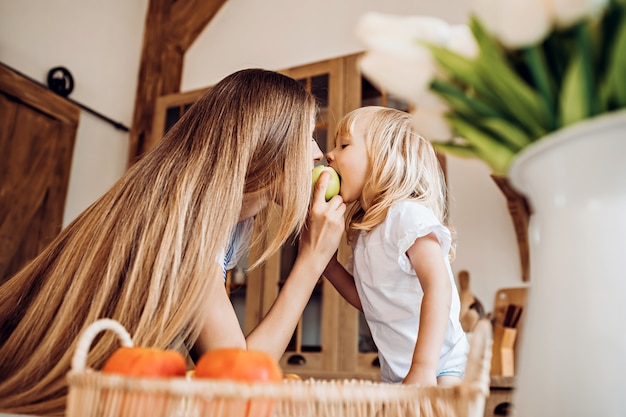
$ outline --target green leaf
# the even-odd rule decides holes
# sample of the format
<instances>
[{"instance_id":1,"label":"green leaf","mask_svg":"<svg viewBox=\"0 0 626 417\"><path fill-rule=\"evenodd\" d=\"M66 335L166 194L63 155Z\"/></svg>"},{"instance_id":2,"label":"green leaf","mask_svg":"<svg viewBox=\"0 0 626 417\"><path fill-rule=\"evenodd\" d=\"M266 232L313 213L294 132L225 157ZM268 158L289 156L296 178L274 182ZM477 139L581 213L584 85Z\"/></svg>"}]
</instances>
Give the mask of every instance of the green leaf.
<instances>
[{"instance_id":1,"label":"green leaf","mask_svg":"<svg viewBox=\"0 0 626 417\"><path fill-rule=\"evenodd\" d=\"M589 114L586 92L584 85L584 77L582 55L577 55L570 64L565 75L560 96L560 105L559 120L560 126L565 126L587 118Z\"/></svg>"},{"instance_id":2,"label":"green leaf","mask_svg":"<svg viewBox=\"0 0 626 417\"><path fill-rule=\"evenodd\" d=\"M489 162L489 155L483 155L476 149L470 145L467 145L450 142L432 142L432 144L437 150L456 157L464 159L477 159L487 163L492 170L494 169Z\"/></svg>"},{"instance_id":3,"label":"green leaf","mask_svg":"<svg viewBox=\"0 0 626 417\"><path fill-rule=\"evenodd\" d=\"M556 85L555 102L558 102L558 92L562 83L566 69L575 48L575 36L569 28L565 30L557 30L551 33L544 42L542 46L549 70Z\"/></svg>"},{"instance_id":4,"label":"green leaf","mask_svg":"<svg viewBox=\"0 0 626 417\"><path fill-rule=\"evenodd\" d=\"M431 85L431 89L441 96L449 105L453 115L455 114L466 120L470 120L475 124L481 125L496 135L502 142L507 144L510 148L517 151L531 143L529 136L519 127L512 122L504 118L504 115L468 95L455 86L440 80L435 80Z\"/></svg>"},{"instance_id":5,"label":"green leaf","mask_svg":"<svg viewBox=\"0 0 626 417\"><path fill-rule=\"evenodd\" d=\"M526 59L530 74L535 84L543 99L548 112L549 123L548 128L555 129L556 119L555 121L556 86L552 75L549 70L546 60L545 53L541 45L534 45L524 50L524 55Z\"/></svg>"},{"instance_id":6,"label":"green leaf","mask_svg":"<svg viewBox=\"0 0 626 417\"><path fill-rule=\"evenodd\" d=\"M439 142L433 141L432 144L436 149L448 154L461 158L466 159L474 159L478 158L482 159L475 149L467 145L463 145L451 142Z\"/></svg>"},{"instance_id":7,"label":"green leaf","mask_svg":"<svg viewBox=\"0 0 626 417\"><path fill-rule=\"evenodd\" d=\"M517 152L530 144L531 140L527 134L521 129L512 123L500 118L485 118L480 121L480 124L495 134L511 149Z\"/></svg>"},{"instance_id":8,"label":"green leaf","mask_svg":"<svg viewBox=\"0 0 626 417\"><path fill-rule=\"evenodd\" d=\"M473 62L469 59L445 48L430 44L424 44L431 52L438 65L447 72L450 76L467 85L472 85L476 87L481 87L482 82L476 74Z\"/></svg>"},{"instance_id":9,"label":"green leaf","mask_svg":"<svg viewBox=\"0 0 626 417\"><path fill-rule=\"evenodd\" d=\"M437 64L450 78L468 88L474 90L476 95L481 97L487 106L496 107L500 104L498 98L485 83L480 73L477 69L475 62L448 49L433 45L426 45L430 50Z\"/></svg>"},{"instance_id":10,"label":"green leaf","mask_svg":"<svg viewBox=\"0 0 626 417\"><path fill-rule=\"evenodd\" d=\"M537 137L543 136L550 128L548 113L548 109L539 95L526 84L513 72L511 68L502 63L491 63L485 62L483 70L487 75L489 86L498 94L502 101L502 108L512 118L519 121L519 124L524 127L532 136Z\"/></svg>"},{"instance_id":11,"label":"green leaf","mask_svg":"<svg viewBox=\"0 0 626 417\"><path fill-rule=\"evenodd\" d=\"M449 119L452 126L459 136L466 140L476 151L485 162L487 162L495 174L506 174L509 166L516 153L504 144L500 142L495 138L482 131L475 126L458 117L451 116Z\"/></svg>"},{"instance_id":12,"label":"green leaf","mask_svg":"<svg viewBox=\"0 0 626 417\"><path fill-rule=\"evenodd\" d=\"M608 6L602 19L595 23L593 28L597 35L597 45L593 45L598 49L598 64L600 69L599 73L605 76L613 56L613 48L619 36L618 33L626 22L626 5L621 7L613 1Z\"/></svg>"},{"instance_id":13,"label":"green leaf","mask_svg":"<svg viewBox=\"0 0 626 417\"><path fill-rule=\"evenodd\" d=\"M576 27L576 31L578 48L578 53L580 57L581 73L581 77L580 79L582 83L581 87L583 91L587 110L587 117L595 116L598 112L598 109L595 80L594 75L594 62L591 51L591 36L589 24L585 22L580 24Z\"/></svg>"},{"instance_id":14,"label":"green leaf","mask_svg":"<svg viewBox=\"0 0 626 417\"><path fill-rule=\"evenodd\" d=\"M435 92L446 101L448 102L452 109L468 117L475 116L502 117L501 113L482 101L477 97L468 94L464 91L452 84L445 81L434 79L431 84L430 89Z\"/></svg>"},{"instance_id":15,"label":"green leaf","mask_svg":"<svg viewBox=\"0 0 626 417\"><path fill-rule=\"evenodd\" d=\"M526 83L514 69L506 57L499 44L488 34L484 30L476 19L472 19L470 26L479 45L481 53L476 62L476 67L484 82L500 100L501 104L508 114L520 121L520 125L524 126L533 136L540 137L550 130L550 123L548 115L548 109L539 94Z\"/></svg>"},{"instance_id":16,"label":"green leaf","mask_svg":"<svg viewBox=\"0 0 626 417\"><path fill-rule=\"evenodd\" d=\"M605 96L605 104L607 109L612 109L626 107L626 17L624 17L620 28L616 35L615 40L609 54L609 64L605 82L602 87L602 95Z\"/></svg>"}]
</instances>

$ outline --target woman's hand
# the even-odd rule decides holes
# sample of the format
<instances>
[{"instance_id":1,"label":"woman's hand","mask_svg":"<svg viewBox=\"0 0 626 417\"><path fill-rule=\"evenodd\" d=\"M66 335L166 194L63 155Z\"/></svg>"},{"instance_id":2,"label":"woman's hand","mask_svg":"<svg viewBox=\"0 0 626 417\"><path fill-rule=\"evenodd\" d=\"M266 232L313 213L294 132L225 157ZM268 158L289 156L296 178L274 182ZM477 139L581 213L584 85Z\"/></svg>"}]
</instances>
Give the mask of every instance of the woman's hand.
<instances>
[{"instance_id":1,"label":"woman's hand","mask_svg":"<svg viewBox=\"0 0 626 417\"><path fill-rule=\"evenodd\" d=\"M335 253L339 245L345 226L344 215L346 210L346 206L341 197L337 195L327 202L325 201L325 192L331 176L328 172L322 172L316 184L314 191L307 224L300 236L299 255L306 257L311 256L320 261L315 263L320 267L319 272L321 274L331 258Z\"/></svg>"},{"instance_id":2,"label":"woman's hand","mask_svg":"<svg viewBox=\"0 0 626 417\"><path fill-rule=\"evenodd\" d=\"M338 248L344 229L344 214L346 210L346 206L340 196L336 196L326 203L324 195L331 175L326 172L321 174L315 188L307 224L301 233L298 256L277 298L264 318L246 338L248 349L264 350L279 360L287 347L292 335L318 281L330 259Z\"/></svg>"}]
</instances>

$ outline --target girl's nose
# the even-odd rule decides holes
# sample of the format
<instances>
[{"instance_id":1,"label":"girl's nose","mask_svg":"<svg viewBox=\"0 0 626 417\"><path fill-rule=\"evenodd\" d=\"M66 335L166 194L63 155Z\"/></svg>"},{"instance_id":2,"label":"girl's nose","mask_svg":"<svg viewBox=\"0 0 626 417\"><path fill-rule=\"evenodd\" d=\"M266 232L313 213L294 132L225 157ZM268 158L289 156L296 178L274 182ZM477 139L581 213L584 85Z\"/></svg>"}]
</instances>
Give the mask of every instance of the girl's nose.
<instances>
[{"instance_id":1,"label":"girl's nose","mask_svg":"<svg viewBox=\"0 0 626 417\"><path fill-rule=\"evenodd\" d=\"M327 152L325 156L327 161L330 163L330 162L334 160L333 152L332 151L328 151L330 152Z\"/></svg>"}]
</instances>

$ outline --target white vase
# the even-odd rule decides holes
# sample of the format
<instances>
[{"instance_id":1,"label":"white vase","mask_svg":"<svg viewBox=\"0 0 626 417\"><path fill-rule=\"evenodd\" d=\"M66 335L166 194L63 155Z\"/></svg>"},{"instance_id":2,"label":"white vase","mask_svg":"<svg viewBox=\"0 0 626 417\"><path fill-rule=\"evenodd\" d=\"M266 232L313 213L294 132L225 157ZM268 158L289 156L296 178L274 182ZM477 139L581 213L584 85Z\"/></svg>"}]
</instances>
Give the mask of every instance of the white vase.
<instances>
[{"instance_id":1,"label":"white vase","mask_svg":"<svg viewBox=\"0 0 626 417\"><path fill-rule=\"evenodd\" d=\"M529 199L533 212L529 224L530 256L530 286L521 337L514 406L518 417L555 417L626 416L626 111L618 111L584 121L556 132L524 150L515 161L509 173L512 184Z\"/></svg>"}]
</instances>

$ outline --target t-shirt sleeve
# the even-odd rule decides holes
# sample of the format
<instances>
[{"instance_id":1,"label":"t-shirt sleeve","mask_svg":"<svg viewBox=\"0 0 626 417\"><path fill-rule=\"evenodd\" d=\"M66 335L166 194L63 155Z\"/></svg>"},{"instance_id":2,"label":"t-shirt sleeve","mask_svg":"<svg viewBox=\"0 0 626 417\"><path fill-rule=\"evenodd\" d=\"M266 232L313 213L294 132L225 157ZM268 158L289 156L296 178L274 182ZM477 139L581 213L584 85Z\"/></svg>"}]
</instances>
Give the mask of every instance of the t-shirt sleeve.
<instances>
[{"instance_id":1,"label":"t-shirt sleeve","mask_svg":"<svg viewBox=\"0 0 626 417\"><path fill-rule=\"evenodd\" d=\"M236 225L231 244L233 247L233 253L226 265L227 270L233 269L248 249L250 244L254 223L254 217L240 222Z\"/></svg>"},{"instance_id":2,"label":"t-shirt sleeve","mask_svg":"<svg viewBox=\"0 0 626 417\"><path fill-rule=\"evenodd\" d=\"M414 273L410 260L406 254L406 252L413 244L417 239L428 235L433 232L441 246L443 256L448 256L451 245L451 235L449 229L443 225L429 208L413 202L404 202L391 207L387 215L385 234L385 238L390 243L390 247L394 248L398 263L402 270L407 273Z\"/></svg>"}]
</instances>

